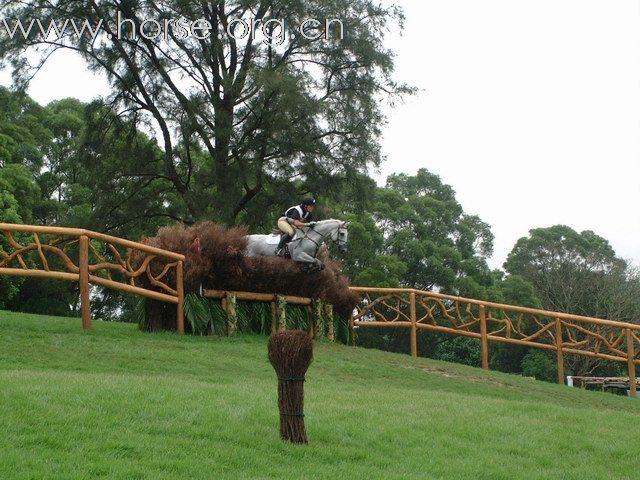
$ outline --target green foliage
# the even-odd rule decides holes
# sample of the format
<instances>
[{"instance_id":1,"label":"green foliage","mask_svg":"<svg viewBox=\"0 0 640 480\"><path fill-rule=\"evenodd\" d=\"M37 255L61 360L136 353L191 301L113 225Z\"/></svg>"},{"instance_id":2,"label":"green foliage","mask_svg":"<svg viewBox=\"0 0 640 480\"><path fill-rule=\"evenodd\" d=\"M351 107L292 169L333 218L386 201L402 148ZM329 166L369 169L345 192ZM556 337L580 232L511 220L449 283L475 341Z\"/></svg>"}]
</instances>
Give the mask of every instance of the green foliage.
<instances>
[{"instance_id":1,"label":"green foliage","mask_svg":"<svg viewBox=\"0 0 640 480\"><path fill-rule=\"evenodd\" d=\"M184 316L188 323L190 324L192 332L197 335L206 335L209 331L210 325L212 322L211 313L208 304L208 300L204 297L194 294L188 293L184 299Z\"/></svg>"},{"instance_id":2,"label":"green foliage","mask_svg":"<svg viewBox=\"0 0 640 480\"><path fill-rule=\"evenodd\" d=\"M304 306L287 304L286 309L286 327L288 330L299 329L307 331L312 323L312 319L307 310Z\"/></svg>"},{"instance_id":3,"label":"green foliage","mask_svg":"<svg viewBox=\"0 0 640 480\"><path fill-rule=\"evenodd\" d=\"M532 308L541 309L542 305L535 292L533 285L521 276L516 274L508 275L508 276L499 282L499 287L502 294L502 302L504 303Z\"/></svg>"},{"instance_id":4,"label":"green foliage","mask_svg":"<svg viewBox=\"0 0 640 480\"><path fill-rule=\"evenodd\" d=\"M211 333L220 336L226 334L226 313L222 307L221 302L214 299L208 299L208 305L211 318Z\"/></svg>"},{"instance_id":5,"label":"green foliage","mask_svg":"<svg viewBox=\"0 0 640 480\"><path fill-rule=\"evenodd\" d=\"M59 315L72 315L77 292L75 287L65 282L44 281L44 280L3 277L0 280L0 306L18 311L27 311ZM42 204L42 192L37 182L34 178L34 172L30 171L25 164L13 163L8 163L0 169L0 222L13 223L36 223L39 210ZM42 269L41 262L34 252L22 257L32 269L35 265ZM0 248L6 251L13 251L3 236L0 240ZM15 240L20 242L29 235L15 234ZM0 101L3 94L7 92L0 92ZM54 259L52 265L56 263Z\"/></svg>"},{"instance_id":6,"label":"green foliage","mask_svg":"<svg viewBox=\"0 0 640 480\"><path fill-rule=\"evenodd\" d=\"M31 171L38 172L43 166L43 147L51 141L51 133L46 126L46 114L44 108L39 105L22 92L12 92L4 87L0 87L0 167L5 167L11 164L22 164Z\"/></svg>"},{"instance_id":7,"label":"green foliage","mask_svg":"<svg viewBox=\"0 0 640 480\"><path fill-rule=\"evenodd\" d=\"M18 211L19 207L16 199L4 186L0 185L0 222L7 223L22 223ZM19 291L19 287L24 279L18 277L0 276L0 308L7 308L7 304ZM0 249L9 251L9 246L7 240L2 236L0 239ZM0 175L1 175L4 169L0 169Z\"/></svg>"},{"instance_id":8,"label":"green foliage","mask_svg":"<svg viewBox=\"0 0 640 480\"><path fill-rule=\"evenodd\" d=\"M356 345L356 339L352 337L352 333L350 327L350 320L338 317L334 315L327 321L333 322L334 330L335 340L346 345ZM356 332L353 332L354 337Z\"/></svg>"},{"instance_id":9,"label":"green foliage","mask_svg":"<svg viewBox=\"0 0 640 480\"><path fill-rule=\"evenodd\" d=\"M627 267L624 261L617 258L614 251L606 240L590 231L577 232L566 226L558 225L548 228L532 229L529 236L519 239L505 262L505 268L511 275L519 275L533 285L535 292L545 309L562 311L591 316L603 316L611 319L611 312L602 309L603 289L607 277L623 276Z\"/></svg>"},{"instance_id":10,"label":"green foliage","mask_svg":"<svg viewBox=\"0 0 640 480\"><path fill-rule=\"evenodd\" d=\"M522 375L534 377L539 380L550 382L557 382L557 363L548 353L538 350L531 349L524 357L522 360Z\"/></svg>"},{"instance_id":11,"label":"green foliage","mask_svg":"<svg viewBox=\"0 0 640 480\"><path fill-rule=\"evenodd\" d=\"M271 332L271 307L269 302L262 302L238 301L236 307L237 322L239 331L244 332L251 332L268 336Z\"/></svg>"},{"instance_id":12,"label":"green foliage","mask_svg":"<svg viewBox=\"0 0 640 480\"><path fill-rule=\"evenodd\" d=\"M33 210L40 197L40 191L37 185L33 181L31 172L24 166L19 164L9 164L0 169L0 220L10 223L29 223L33 221Z\"/></svg>"},{"instance_id":13,"label":"green foliage","mask_svg":"<svg viewBox=\"0 0 640 480\"><path fill-rule=\"evenodd\" d=\"M526 347L517 345L495 342L490 342L489 347L489 366L492 370L496 370L508 373L514 373L521 374L523 371L522 362L524 357L526 356L530 349Z\"/></svg>"},{"instance_id":14,"label":"green foliage","mask_svg":"<svg viewBox=\"0 0 640 480\"><path fill-rule=\"evenodd\" d=\"M22 223L19 213L18 214L19 205L13 194L9 192L8 188L5 183L0 191L0 221L4 223L15 223L17 224ZM0 170L1 174L3 170Z\"/></svg>"},{"instance_id":15,"label":"green foliage","mask_svg":"<svg viewBox=\"0 0 640 480\"><path fill-rule=\"evenodd\" d=\"M129 316L129 323L135 323L141 331L143 328L146 316L146 298L142 297L138 297L138 300L135 304L135 306Z\"/></svg>"},{"instance_id":16,"label":"green foliage","mask_svg":"<svg viewBox=\"0 0 640 480\"><path fill-rule=\"evenodd\" d=\"M19 312L27 312L50 315L65 316L76 316L78 311L74 308L78 303L78 294L77 285L55 279L43 279L31 277L26 277L20 284L20 289L13 298L6 302L6 307L11 310Z\"/></svg>"},{"instance_id":17,"label":"green foliage","mask_svg":"<svg viewBox=\"0 0 640 480\"><path fill-rule=\"evenodd\" d=\"M439 360L460 363L472 366L479 366L481 361L481 349L480 342L476 339L459 336L450 336L443 338L438 345L432 357Z\"/></svg>"},{"instance_id":18,"label":"green foliage","mask_svg":"<svg viewBox=\"0 0 640 480\"><path fill-rule=\"evenodd\" d=\"M185 319L191 330L197 335L226 335L227 315L223 309L219 300L207 298L194 293L190 293L185 296L184 305ZM252 333L270 336L272 325L271 303L267 302L241 301L236 301L236 333ZM313 319L310 309L306 306L283 303L286 319L286 328L290 330L298 329L307 331L313 326ZM346 344L350 343L349 320L333 317L324 321L333 322L336 341Z\"/></svg>"},{"instance_id":19,"label":"green foliage","mask_svg":"<svg viewBox=\"0 0 640 480\"><path fill-rule=\"evenodd\" d=\"M355 284L377 286L409 286L421 289L438 288L455 294L484 297L494 281L485 259L492 253L493 238L488 225L475 216L466 215L455 197L455 193L449 185L443 184L438 176L422 168L413 176L402 174L391 174L385 187L374 187L366 205L356 205L348 217L350 221L350 253L346 263L345 270Z\"/></svg>"},{"instance_id":20,"label":"green foliage","mask_svg":"<svg viewBox=\"0 0 640 480\"><path fill-rule=\"evenodd\" d=\"M211 299L192 293L188 293L184 299L184 313L185 319L190 326L193 333L201 336L210 334L223 335L226 328L226 313L222 308L219 301Z\"/></svg>"}]
</instances>

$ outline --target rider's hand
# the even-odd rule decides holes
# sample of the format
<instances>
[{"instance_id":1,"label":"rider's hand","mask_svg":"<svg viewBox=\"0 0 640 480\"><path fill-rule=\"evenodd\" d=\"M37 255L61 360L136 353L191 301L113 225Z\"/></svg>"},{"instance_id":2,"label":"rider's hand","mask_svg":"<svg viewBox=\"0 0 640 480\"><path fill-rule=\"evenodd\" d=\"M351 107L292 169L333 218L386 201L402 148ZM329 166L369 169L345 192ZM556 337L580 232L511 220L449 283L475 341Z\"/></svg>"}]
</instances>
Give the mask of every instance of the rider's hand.
<instances>
[{"instance_id":1,"label":"rider's hand","mask_svg":"<svg viewBox=\"0 0 640 480\"><path fill-rule=\"evenodd\" d=\"M301 228L304 227L305 223L301 221L296 219L295 221L294 219L294 224L297 228Z\"/></svg>"}]
</instances>

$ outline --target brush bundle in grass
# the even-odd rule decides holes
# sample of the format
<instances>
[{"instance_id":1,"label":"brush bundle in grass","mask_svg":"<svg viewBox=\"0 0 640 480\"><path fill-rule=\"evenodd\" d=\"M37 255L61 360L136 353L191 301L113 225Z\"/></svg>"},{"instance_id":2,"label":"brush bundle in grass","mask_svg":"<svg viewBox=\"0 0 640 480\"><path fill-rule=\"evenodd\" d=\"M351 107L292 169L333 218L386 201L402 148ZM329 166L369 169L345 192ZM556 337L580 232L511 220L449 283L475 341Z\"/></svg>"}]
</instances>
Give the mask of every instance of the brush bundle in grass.
<instances>
[{"instance_id":1,"label":"brush bundle in grass","mask_svg":"<svg viewBox=\"0 0 640 480\"><path fill-rule=\"evenodd\" d=\"M306 372L313 358L313 343L310 337L306 332L299 330L292 330L273 333L268 341L268 357L278 376L278 402L280 413L280 436L284 440L296 443L308 443L305 427L303 407L304 391L304 380Z\"/></svg>"}]
</instances>

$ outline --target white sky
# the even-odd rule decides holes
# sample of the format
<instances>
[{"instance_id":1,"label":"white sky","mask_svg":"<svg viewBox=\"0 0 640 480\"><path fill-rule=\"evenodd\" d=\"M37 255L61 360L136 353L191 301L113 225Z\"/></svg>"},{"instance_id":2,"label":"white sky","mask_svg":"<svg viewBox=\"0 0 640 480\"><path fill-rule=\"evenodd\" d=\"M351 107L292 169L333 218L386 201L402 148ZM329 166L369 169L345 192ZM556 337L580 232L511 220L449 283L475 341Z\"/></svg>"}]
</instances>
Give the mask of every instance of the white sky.
<instances>
[{"instance_id":1,"label":"white sky","mask_svg":"<svg viewBox=\"0 0 640 480\"><path fill-rule=\"evenodd\" d=\"M562 223L579 231L589 228L610 241L617 254L640 265L640 29L640 0L406 0L395 2L403 6L407 18L403 37L387 34L388 46L397 53L397 79L422 89L419 94L394 109L388 109L389 119L382 142L387 161L381 169L381 179L391 172L413 173L422 166L441 176L444 182L453 186L464 209L489 223L495 236L495 252L489 264L500 267L517 239L532 229ZM106 91L106 81L85 71L81 60L69 53L59 52L31 85L29 93L39 103L70 96L86 101ZM0 83L9 85L8 72L0 72Z\"/></svg>"}]
</instances>

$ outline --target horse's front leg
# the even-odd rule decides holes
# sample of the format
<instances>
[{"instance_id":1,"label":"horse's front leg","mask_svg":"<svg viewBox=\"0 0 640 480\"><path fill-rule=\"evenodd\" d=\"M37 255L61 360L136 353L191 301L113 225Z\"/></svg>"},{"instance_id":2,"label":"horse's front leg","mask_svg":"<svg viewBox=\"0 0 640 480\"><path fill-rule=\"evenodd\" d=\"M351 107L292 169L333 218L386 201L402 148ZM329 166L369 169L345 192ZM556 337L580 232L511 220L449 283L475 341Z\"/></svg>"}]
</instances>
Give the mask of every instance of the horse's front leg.
<instances>
[{"instance_id":1,"label":"horse's front leg","mask_svg":"<svg viewBox=\"0 0 640 480\"><path fill-rule=\"evenodd\" d=\"M305 252L297 252L297 251L292 254L292 261L303 263L311 265L308 270L313 271L319 271L324 269L324 265L321 261Z\"/></svg>"}]
</instances>

